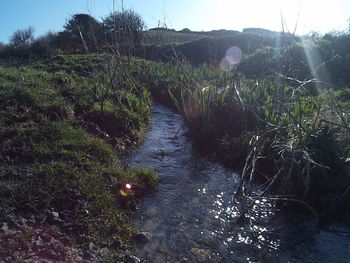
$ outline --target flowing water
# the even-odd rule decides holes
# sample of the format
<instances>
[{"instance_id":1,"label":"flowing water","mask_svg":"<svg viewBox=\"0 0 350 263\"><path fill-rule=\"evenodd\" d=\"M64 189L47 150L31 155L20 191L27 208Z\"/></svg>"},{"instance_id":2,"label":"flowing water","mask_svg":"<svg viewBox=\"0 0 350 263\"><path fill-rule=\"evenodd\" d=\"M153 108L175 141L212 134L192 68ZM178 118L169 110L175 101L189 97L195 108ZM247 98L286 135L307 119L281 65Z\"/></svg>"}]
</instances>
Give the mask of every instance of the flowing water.
<instances>
[{"instance_id":1,"label":"flowing water","mask_svg":"<svg viewBox=\"0 0 350 263\"><path fill-rule=\"evenodd\" d=\"M128 161L132 167L148 167L156 170L160 180L155 192L143 199L136 212L135 221L136 227L143 232L143 239L135 241L133 253L138 257L149 262L350 262L350 248L349 229L336 226L320 229L313 223L298 225L288 221L288 216L275 216L274 203L264 199L255 201L246 215L240 216L246 204L242 201L233 199L240 182L240 175L220 164L207 159L195 150L182 125L183 121L181 116L168 108L155 104L150 130L145 136L144 143L137 152L130 157Z\"/></svg>"}]
</instances>

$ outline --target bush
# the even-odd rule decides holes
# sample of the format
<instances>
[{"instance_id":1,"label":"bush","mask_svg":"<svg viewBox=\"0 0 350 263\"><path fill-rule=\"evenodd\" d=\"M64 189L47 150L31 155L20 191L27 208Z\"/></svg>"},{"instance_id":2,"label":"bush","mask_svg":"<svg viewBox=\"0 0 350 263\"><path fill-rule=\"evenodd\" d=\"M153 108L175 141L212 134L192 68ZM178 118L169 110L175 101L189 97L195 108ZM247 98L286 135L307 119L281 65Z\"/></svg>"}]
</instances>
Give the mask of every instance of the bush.
<instances>
[{"instance_id":1,"label":"bush","mask_svg":"<svg viewBox=\"0 0 350 263\"><path fill-rule=\"evenodd\" d=\"M65 30L64 31L69 39L69 43L71 46L71 48L85 52L84 48L86 48L90 51L96 51L98 46L103 39L102 24L93 17L87 14L75 14L68 20L64 26Z\"/></svg>"},{"instance_id":2,"label":"bush","mask_svg":"<svg viewBox=\"0 0 350 263\"><path fill-rule=\"evenodd\" d=\"M32 42L31 49L32 51L35 56L44 57L50 57L56 54L57 52L57 48L55 45L56 40L58 36L58 34L51 32L49 32L44 35L39 37Z\"/></svg>"},{"instance_id":3,"label":"bush","mask_svg":"<svg viewBox=\"0 0 350 263\"><path fill-rule=\"evenodd\" d=\"M32 27L28 27L27 29L19 30L15 31L11 37L10 40L10 44L14 46L22 45L25 44L29 44L34 38L34 28Z\"/></svg>"},{"instance_id":4,"label":"bush","mask_svg":"<svg viewBox=\"0 0 350 263\"><path fill-rule=\"evenodd\" d=\"M131 47L131 48L139 46L141 43L142 37L142 33L145 26L142 18L138 14L131 10L126 10L124 11L111 13L107 17L103 19L103 23L104 31L107 36L110 43L114 45L120 45L124 49Z\"/></svg>"}]
</instances>

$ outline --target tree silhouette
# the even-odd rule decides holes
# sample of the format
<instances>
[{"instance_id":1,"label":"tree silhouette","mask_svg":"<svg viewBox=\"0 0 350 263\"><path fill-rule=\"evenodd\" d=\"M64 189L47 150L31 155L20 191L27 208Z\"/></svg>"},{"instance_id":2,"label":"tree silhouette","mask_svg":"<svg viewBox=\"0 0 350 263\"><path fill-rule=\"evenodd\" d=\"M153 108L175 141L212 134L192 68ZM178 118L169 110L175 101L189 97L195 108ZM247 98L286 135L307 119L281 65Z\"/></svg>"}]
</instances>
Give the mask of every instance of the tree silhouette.
<instances>
[{"instance_id":1,"label":"tree silhouette","mask_svg":"<svg viewBox=\"0 0 350 263\"><path fill-rule=\"evenodd\" d=\"M34 29L33 27L29 27L26 29L18 30L14 32L10 39L10 43L14 46L17 46L21 44L29 44L34 38Z\"/></svg>"},{"instance_id":2,"label":"tree silhouette","mask_svg":"<svg viewBox=\"0 0 350 263\"><path fill-rule=\"evenodd\" d=\"M32 42L31 47L32 50L35 55L44 56L50 56L54 54L54 50L55 48L59 48L59 46L57 46L57 42L58 34L50 31L45 34L37 38Z\"/></svg>"},{"instance_id":3,"label":"tree silhouette","mask_svg":"<svg viewBox=\"0 0 350 263\"><path fill-rule=\"evenodd\" d=\"M118 44L124 46L140 46L142 37L142 32L145 26L143 21L140 15L131 10L127 10L120 12L113 12L103 20L103 24L104 30L107 35L109 40L114 44Z\"/></svg>"},{"instance_id":4,"label":"tree silhouette","mask_svg":"<svg viewBox=\"0 0 350 263\"><path fill-rule=\"evenodd\" d=\"M81 47L82 41L83 39L86 47L90 48L94 48L97 41L99 41L102 35L101 26L100 22L93 17L87 14L75 14L68 20L64 26L65 30L61 36L65 39L69 38L70 45L79 46Z\"/></svg>"}]
</instances>

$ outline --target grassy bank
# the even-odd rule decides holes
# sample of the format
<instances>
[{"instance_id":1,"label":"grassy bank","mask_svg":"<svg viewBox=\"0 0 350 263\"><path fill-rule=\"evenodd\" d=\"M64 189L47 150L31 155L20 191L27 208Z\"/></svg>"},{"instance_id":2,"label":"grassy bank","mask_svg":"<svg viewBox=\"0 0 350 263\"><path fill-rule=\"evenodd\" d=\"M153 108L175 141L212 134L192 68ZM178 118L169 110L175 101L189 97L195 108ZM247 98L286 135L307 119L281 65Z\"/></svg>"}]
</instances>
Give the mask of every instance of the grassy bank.
<instances>
[{"instance_id":1,"label":"grassy bank","mask_svg":"<svg viewBox=\"0 0 350 263\"><path fill-rule=\"evenodd\" d=\"M45 59L0 61L0 217L2 225L0 255L8 261L23 260L27 254L54 261L79 262L107 259L112 261L126 260L125 249L136 232L129 220L138 198L151 191L157 180L154 172L146 169L137 170L123 167L119 160L120 156L139 142L146 128L150 112L151 96L155 100L177 108L185 118L190 135L198 147L217 159L241 171L243 179L238 193L250 200L265 198L301 205L316 216L329 215L344 215L350 198L349 160L350 156L349 130L350 94L347 71L348 61L346 45L349 35L310 40L307 45L300 40L274 48L278 36L269 37L235 33L236 38L229 37L220 40L220 57L232 44L238 44L245 53L241 62L229 72L223 70L218 63L200 64L211 59L210 46L217 46L213 39L203 38L177 46L194 64L185 62L170 49L172 56L166 57L167 62L158 62L132 57L124 58L116 54L60 55ZM47 246L41 243L44 238L53 241ZM130 183L132 190L125 188ZM48 257L46 250L52 251ZM318 62L311 66L310 61Z\"/></svg>"},{"instance_id":2,"label":"grassy bank","mask_svg":"<svg viewBox=\"0 0 350 263\"><path fill-rule=\"evenodd\" d=\"M349 93L348 88L336 89L324 83L320 86L313 82L304 82L291 85L290 80L279 77L272 81L252 81L238 75L230 86L220 87L203 82L199 82L182 90L179 96L174 95L173 99L184 116L194 139L201 145L207 145L212 155L228 164L242 169L243 184L241 190L244 196L250 199L271 198L295 204L301 204L314 214L331 214L336 211L344 215L343 209L350 199L350 178L348 160L350 156L349 131L349 104L344 95ZM258 184L258 190L250 191L249 183Z\"/></svg>"},{"instance_id":3,"label":"grassy bank","mask_svg":"<svg viewBox=\"0 0 350 263\"><path fill-rule=\"evenodd\" d=\"M106 63L98 56L91 57L71 55L55 57L45 61L38 61L25 66L9 67L3 65L0 69L0 157L0 206L2 227L0 253L1 258L11 261L20 260L34 252L43 253L43 258L51 260L75 261L67 248L77 248L82 254L80 258L88 260L96 256L109 255L115 249L125 248L135 233L130 220L130 213L139 197L151 191L157 179L153 171L145 169L137 170L123 167L117 158L127 149L137 144L146 127L150 112L150 94L136 81L130 84L131 79L118 75L111 77L108 70L111 65ZM37 238L44 239L43 235L49 236L60 245L48 247L37 245ZM101 247L108 248L108 253L97 253ZM132 191L124 189L126 182L132 185Z\"/></svg>"}]
</instances>

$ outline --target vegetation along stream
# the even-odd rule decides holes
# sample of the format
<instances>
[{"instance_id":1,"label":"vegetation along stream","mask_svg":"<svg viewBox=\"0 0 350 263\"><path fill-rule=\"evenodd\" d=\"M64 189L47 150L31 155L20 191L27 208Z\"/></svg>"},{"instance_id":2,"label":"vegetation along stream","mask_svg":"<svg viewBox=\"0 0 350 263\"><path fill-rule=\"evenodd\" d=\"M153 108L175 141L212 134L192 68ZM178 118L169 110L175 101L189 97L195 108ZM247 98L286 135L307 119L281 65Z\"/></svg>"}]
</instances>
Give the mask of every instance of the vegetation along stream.
<instances>
[{"instance_id":1,"label":"vegetation along stream","mask_svg":"<svg viewBox=\"0 0 350 263\"><path fill-rule=\"evenodd\" d=\"M276 215L276 209L274 203L266 200L256 201L251 210L246 214L242 216L246 203L242 200L233 200L240 182L240 175L220 164L209 160L196 151L186 133L181 115L158 103L154 107L150 131L145 135L144 143L136 153L128 160L131 166L155 168L158 173L160 180L157 190L139 205L135 218L135 224L142 234L135 239L134 246L134 252L137 256L150 262L321 262L346 262L350 255L350 244L346 227L339 225L324 226L320 227L315 222L311 221L298 224L297 219L292 222L291 215Z\"/></svg>"},{"instance_id":2,"label":"vegetation along stream","mask_svg":"<svg viewBox=\"0 0 350 263\"><path fill-rule=\"evenodd\" d=\"M190 28L174 29L159 21L155 29L128 5L134 1L103 1L105 7L99 14L106 13L104 17L94 17L84 9L70 9L57 32L34 32L34 25L14 31L6 41L0 38L0 262L56 262L79 263L102 262L269 262L350 262L350 30L346 29L322 34L315 28L308 34L287 23L281 12L276 12L278 24L271 28L243 27L230 20L237 12L246 16L236 1L232 8L212 0L213 11L220 6L233 11L226 19L230 24L211 31L195 31L195 24L188 22ZM202 5L194 5L197 13L210 14L210 22L215 20L211 12L205 12ZM17 19L4 19L1 28L15 29L11 23ZM273 17L274 9L264 2L265 11L259 13ZM324 21L329 21L329 14L340 12L326 8ZM151 0L150 9L165 5ZM192 14L188 1L182 6ZM49 10L58 10L52 0ZM135 10L146 10L135 2ZM14 4L13 14L21 16ZM294 3L300 10L304 13L306 8Z\"/></svg>"}]
</instances>

